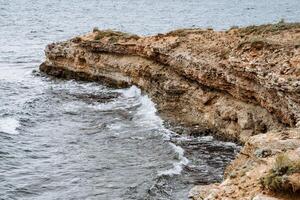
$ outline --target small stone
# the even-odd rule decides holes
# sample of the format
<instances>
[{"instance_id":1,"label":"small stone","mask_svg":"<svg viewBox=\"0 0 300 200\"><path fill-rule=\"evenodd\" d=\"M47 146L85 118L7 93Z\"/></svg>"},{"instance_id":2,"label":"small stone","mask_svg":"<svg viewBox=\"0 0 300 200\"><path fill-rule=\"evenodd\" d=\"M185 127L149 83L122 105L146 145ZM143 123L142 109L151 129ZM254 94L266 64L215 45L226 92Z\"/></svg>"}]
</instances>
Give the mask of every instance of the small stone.
<instances>
[{"instance_id":1,"label":"small stone","mask_svg":"<svg viewBox=\"0 0 300 200\"><path fill-rule=\"evenodd\" d=\"M264 149L258 149L254 152L255 156L261 158L265 158L271 155L272 155L272 150L267 148L262 148Z\"/></svg>"}]
</instances>

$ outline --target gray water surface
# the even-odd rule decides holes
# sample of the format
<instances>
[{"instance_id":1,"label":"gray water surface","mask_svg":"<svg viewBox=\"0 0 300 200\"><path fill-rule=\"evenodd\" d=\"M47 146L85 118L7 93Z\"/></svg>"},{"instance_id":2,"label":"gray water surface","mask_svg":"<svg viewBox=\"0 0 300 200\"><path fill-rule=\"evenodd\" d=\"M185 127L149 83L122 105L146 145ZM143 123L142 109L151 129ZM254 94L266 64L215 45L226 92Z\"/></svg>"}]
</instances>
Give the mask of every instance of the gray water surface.
<instances>
[{"instance_id":1,"label":"gray water surface","mask_svg":"<svg viewBox=\"0 0 300 200\"><path fill-rule=\"evenodd\" d=\"M240 26L276 22L283 18L287 21L300 21L300 4L298 0L143 0L73 0L67 1L59 0L45 1L23 0L0 0L0 200L21 199L51 200L88 199L112 200L125 199L156 199L178 200L187 199L187 193L194 184L206 184L222 180L223 169L239 149L234 143L219 141L210 136L195 137L183 135L181 136L165 127L164 123L156 114L155 106L148 97L143 94L135 87L119 90L106 87L97 83L92 83L61 80L44 76L37 72L33 72L44 59L43 49L48 43L66 39L89 31L96 26L102 29L113 29L145 35L169 31L177 28L210 27L220 30L236 25Z\"/></svg>"}]
</instances>

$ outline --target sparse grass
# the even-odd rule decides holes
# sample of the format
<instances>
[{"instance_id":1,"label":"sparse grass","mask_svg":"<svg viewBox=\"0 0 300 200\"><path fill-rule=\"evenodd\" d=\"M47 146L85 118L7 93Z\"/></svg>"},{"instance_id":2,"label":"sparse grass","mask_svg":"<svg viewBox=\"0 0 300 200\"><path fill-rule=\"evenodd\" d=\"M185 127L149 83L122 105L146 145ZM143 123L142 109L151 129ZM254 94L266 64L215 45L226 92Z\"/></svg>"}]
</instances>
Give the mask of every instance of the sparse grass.
<instances>
[{"instance_id":1,"label":"sparse grass","mask_svg":"<svg viewBox=\"0 0 300 200\"><path fill-rule=\"evenodd\" d=\"M250 44L250 46L257 49L262 49L266 44L267 46L268 42L265 38L259 37L253 37L251 38L243 41L237 46L240 48L244 46L246 44Z\"/></svg>"},{"instance_id":2,"label":"sparse grass","mask_svg":"<svg viewBox=\"0 0 300 200\"><path fill-rule=\"evenodd\" d=\"M279 154L276 158L276 160L272 170L278 174L284 174L288 173L291 169L291 168L293 165L293 163L291 159L285 154Z\"/></svg>"},{"instance_id":3,"label":"sparse grass","mask_svg":"<svg viewBox=\"0 0 300 200\"><path fill-rule=\"evenodd\" d=\"M112 43L116 43L118 41L118 37L113 36L109 38L109 42Z\"/></svg>"},{"instance_id":4,"label":"sparse grass","mask_svg":"<svg viewBox=\"0 0 300 200\"><path fill-rule=\"evenodd\" d=\"M99 40L103 37L99 37L101 36L97 34L96 36L95 34L94 40Z\"/></svg>"},{"instance_id":5,"label":"sparse grass","mask_svg":"<svg viewBox=\"0 0 300 200\"><path fill-rule=\"evenodd\" d=\"M119 31L107 30L100 31L99 29L95 28L94 27L93 32L96 33L94 37L95 40L100 40L107 37L111 38L110 40L113 42L115 42L119 40L120 39L125 39L129 40L130 39L134 39L136 40L140 38L139 36L122 32Z\"/></svg>"},{"instance_id":6,"label":"sparse grass","mask_svg":"<svg viewBox=\"0 0 300 200\"><path fill-rule=\"evenodd\" d=\"M167 33L166 36L175 36L184 37L190 34L194 34L207 32L206 30L198 29L178 29Z\"/></svg>"},{"instance_id":7,"label":"sparse grass","mask_svg":"<svg viewBox=\"0 0 300 200\"><path fill-rule=\"evenodd\" d=\"M100 31L98 27L94 27L93 30L94 33Z\"/></svg>"},{"instance_id":8,"label":"sparse grass","mask_svg":"<svg viewBox=\"0 0 300 200\"><path fill-rule=\"evenodd\" d=\"M287 23L283 20L280 20L279 22L275 24L271 24L256 26L247 26L249 27L241 28L240 31L241 35L257 34L258 35L266 33L275 32L273 33L278 32L284 30L286 30L294 28L300 28L300 23Z\"/></svg>"},{"instance_id":9,"label":"sparse grass","mask_svg":"<svg viewBox=\"0 0 300 200\"><path fill-rule=\"evenodd\" d=\"M229 30L236 29L240 28L238 27L240 26L231 26Z\"/></svg>"},{"instance_id":10,"label":"sparse grass","mask_svg":"<svg viewBox=\"0 0 300 200\"><path fill-rule=\"evenodd\" d=\"M78 43L82 41L83 40L79 37L76 37L71 40L71 41L75 43Z\"/></svg>"},{"instance_id":11,"label":"sparse grass","mask_svg":"<svg viewBox=\"0 0 300 200\"><path fill-rule=\"evenodd\" d=\"M297 192L294 190L295 186L294 183L289 182L288 176L293 174L296 173L300 173L300 160L293 161L285 154L281 154L277 156L275 163L273 167L268 173L268 174L260 179L262 186L267 189L277 192L286 192L290 193Z\"/></svg>"}]
</instances>

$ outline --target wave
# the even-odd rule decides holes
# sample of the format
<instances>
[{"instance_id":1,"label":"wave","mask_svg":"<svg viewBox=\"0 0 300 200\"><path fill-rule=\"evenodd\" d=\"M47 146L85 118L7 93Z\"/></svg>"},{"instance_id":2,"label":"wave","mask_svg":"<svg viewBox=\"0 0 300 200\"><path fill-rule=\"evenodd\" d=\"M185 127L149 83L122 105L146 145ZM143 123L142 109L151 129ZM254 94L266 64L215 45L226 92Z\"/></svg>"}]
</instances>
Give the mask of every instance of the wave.
<instances>
[{"instance_id":1,"label":"wave","mask_svg":"<svg viewBox=\"0 0 300 200\"><path fill-rule=\"evenodd\" d=\"M17 129L20 125L19 121L17 119L10 117L4 117L6 118L1 118L0 121L0 132L3 132L9 134L15 134L13 135L19 134L18 130Z\"/></svg>"},{"instance_id":2,"label":"wave","mask_svg":"<svg viewBox=\"0 0 300 200\"><path fill-rule=\"evenodd\" d=\"M121 95L113 100L113 101L105 103L100 103L95 105L91 105L73 104L68 106L64 106L65 110L70 112L74 112L78 109L82 109L82 107L88 108L103 112L119 112L123 111L137 124L144 129L159 130L158 133L162 138L165 141L171 146L177 157L176 161L173 164L170 169L164 171L158 172L158 176L168 175L167 176L179 175L182 171L185 165L189 164L189 160L184 156L184 150L179 146L171 142L171 138L178 135L165 127L164 122L157 114L157 110L155 107L155 105L147 95L143 95L140 89L135 86L131 86L130 88L113 90ZM107 127L110 129L120 130L121 129L120 125L116 124L111 124Z\"/></svg>"},{"instance_id":3,"label":"wave","mask_svg":"<svg viewBox=\"0 0 300 200\"><path fill-rule=\"evenodd\" d=\"M177 175L181 174L182 171L184 166L186 166L189 162L189 161L184 155L184 151L181 147L176 145L172 143L168 143L173 147L174 150L177 154L179 162L173 163L173 168L169 169L165 171L159 172L158 175L161 176L167 175L170 176Z\"/></svg>"},{"instance_id":4,"label":"wave","mask_svg":"<svg viewBox=\"0 0 300 200\"><path fill-rule=\"evenodd\" d=\"M138 110L136 114L136 120L141 124L144 126L150 125L151 126L155 126L155 128L159 128L161 133L162 133L165 140L170 140L171 136L175 134L171 131L170 130L165 128L163 124L163 120L156 114L157 112L157 108L156 110L155 105L147 95L141 95L141 91L137 87L133 86L127 90L126 90L122 93L128 98L137 96L139 97L139 101L141 105ZM173 164L173 168L166 170L167 171L158 172L158 176L162 176L165 175L169 176L178 175L182 173L183 167L187 165L189 161L184 155L184 149L177 145L171 142L169 142L169 143L177 155L177 160L178 158L179 162L174 162Z\"/></svg>"}]
</instances>

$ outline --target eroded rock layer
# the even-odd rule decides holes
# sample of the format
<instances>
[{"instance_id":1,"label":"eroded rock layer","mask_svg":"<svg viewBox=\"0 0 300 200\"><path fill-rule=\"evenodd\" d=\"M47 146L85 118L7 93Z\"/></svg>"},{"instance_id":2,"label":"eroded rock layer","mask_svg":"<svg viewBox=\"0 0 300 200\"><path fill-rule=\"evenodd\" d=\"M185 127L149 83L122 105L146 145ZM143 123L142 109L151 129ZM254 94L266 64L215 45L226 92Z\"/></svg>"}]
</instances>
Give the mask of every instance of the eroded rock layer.
<instances>
[{"instance_id":1,"label":"eroded rock layer","mask_svg":"<svg viewBox=\"0 0 300 200\"><path fill-rule=\"evenodd\" d=\"M283 140L279 135L285 130L296 132L291 139L294 145L289 151L294 151L299 143L298 131L296 127L300 125L300 24L290 24L281 23L272 25L255 26L244 28L234 28L227 31L220 31L193 29L186 29L173 31L166 34L144 37L113 31L100 31L96 29L91 33L64 42L54 43L47 46L46 51L46 60L40 67L41 71L60 77L100 81L104 83L121 87L135 84L148 94L156 104L161 114L171 120L212 130L226 138L238 140L244 142L254 141L259 142L256 138L260 138L262 142L269 142L268 137ZM243 152L248 150L250 143L247 143L241 154L227 170L231 171L238 170L240 166L238 162L256 162L256 157L251 154L247 158L243 158ZM258 193L258 182L250 182L256 185L251 193L239 193L241 197L248 199ZM214 190L219 191L216 198L225 194L221 192L220 186L214 186ZM285 151L281 149L270 155L270 161L278 153ZM263 169L259 172L255 171L258 177L264 174ZM232 189L243 191L237 187ZM228 198L237 198L229 195ZM263 135L253 136L259 134Z\"/></svg>"}]
</instances>

